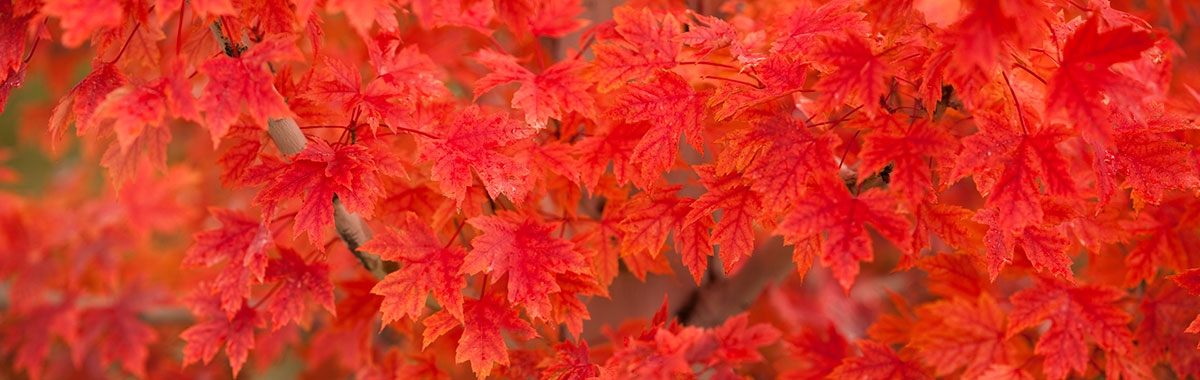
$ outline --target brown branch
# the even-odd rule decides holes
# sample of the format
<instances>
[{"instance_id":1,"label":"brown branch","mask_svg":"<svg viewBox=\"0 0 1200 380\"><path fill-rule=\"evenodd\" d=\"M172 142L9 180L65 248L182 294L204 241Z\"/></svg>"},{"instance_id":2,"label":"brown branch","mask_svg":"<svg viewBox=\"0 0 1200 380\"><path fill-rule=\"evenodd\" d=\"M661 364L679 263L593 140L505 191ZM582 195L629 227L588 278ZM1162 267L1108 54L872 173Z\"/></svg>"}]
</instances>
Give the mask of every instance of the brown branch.
<instances>
[{"instance_id":1,"label":"brown branch","mask_svg":"<svg viewBox=\"0 0 1200 380\"><path fill-rule=\"evenodd\" d=\"M348 212L336 196L332 200L334 208L334 226L339 236L350 251L375 278L382 279L389 271L390 266L385 266L383 260L375 255L359 251L358 247L370 240L372 233L367 225L358 215ZM307 143L307 139L293 118L269 118L268 123L268 133L276 146L284 156L290 156L301 152ZM224 35L219 21L215 21L210 26L212 32L222 46L226 55L233 57L239 53L236 46Z\"/></svg>"}]
</instances>

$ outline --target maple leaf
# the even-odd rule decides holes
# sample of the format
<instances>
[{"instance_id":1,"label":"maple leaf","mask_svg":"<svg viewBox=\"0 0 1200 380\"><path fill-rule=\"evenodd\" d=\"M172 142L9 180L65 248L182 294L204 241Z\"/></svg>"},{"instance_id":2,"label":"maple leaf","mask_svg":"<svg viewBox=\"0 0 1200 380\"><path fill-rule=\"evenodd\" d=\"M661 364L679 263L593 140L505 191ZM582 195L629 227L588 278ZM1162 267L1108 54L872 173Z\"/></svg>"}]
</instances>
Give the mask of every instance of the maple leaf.
<instances>
[{"instance_id":1,"label":"maple leaf","mask_svg":"<svg viewBox=\"0 0 1200 380\"><path fill-rule=\"evenodd\" d=\"M759 87L750 86L745 84L728 82L722 82L714 92L709 101L709 107L715 107L714 118L718 120L726 120L741 115L746 111L758 106L787 96L796 92L805 91L808 63L798 60L792 60L776 55L772 55L757 63L753 70L762 83Z\"/></svg>"},{"instance_id":2,"label":"maple leaf","mask_svg":"<svg viewBox=\"0 0 1200 380\"><path fill-rule=\"evenodd\" d=\"M196 241L188 250L183 262L183 266L211 266L226 259L230 263L217 282L217 288L221 290L221 306L231 317L240 309L242 300L250 294L249 282L237 278L252 274L258 280L263 279L268 264L267 247L271 241L271 236L268 230L259 220L239 211L214 208L209 210L213 217L222 223L222 227L197 233L192 238ZM229 286L219 286L228 282Z\"/></svg>"},{"instance_id":3,"label":"maple leaf","mask_svg":"<svg viewBox=\"0 0 1200 380\"><path fill-rule=\"evenodd\" d=\"M1070 268L1071 260L1068 254L1069 242L1060 227L1052 225L1034 225L1021 228L1016 231L1000 229L998 211L991 209L979 210L974 219L991 227L983 238L987 249L987 264L990 278L994 281L1004 267L1012 262L1014 249L1019 246L1037 271L1047 270L1055 275L1065 278L1071 278L1072 272Z\"/></svg>"},{"instance_id":4,"label":"maple leaf","mask_svg":"<svg viewBox=\"0 0 1200 380\"><path fill-rule=\"evenodd\" d=\"M482 115L478 106L472 105L458 113L447 135L440 139L423 142L419 149L418 161L434 160L431 178L439 182L439 187L461 206L466 194L466 189L470 184L472 167L483 182L492 199L503 193L513 200L523 199L526 191L524 178L529 174L528 169L519 165L513 158L501 154L497 149L529 137L536 132L532 129L522 128L502 114Z\"/></svg>"},{"instance_id":5,"label":"maple leaf","mask_svg":"<svg viewBox=\"0 0 1200 380\"><path fill-rule=\"evenodd\" d=\"M555 357L549 366L542 370L542 378L553 380L581 380L590 379L599 376L598 366L589 361L589 348L586 341L580 340L579 346L568 341L554 344Z\"/></svg>"},{"instance_id":6,"label":"maple leaf","mask_svg":"<svg viewBox=\"0 0 1200 380\"><path fill-rule=\"evenodd\" d=\"M1187 248L1200 241L1186 232L1191 229L1195 219L1194 215L1185 211L1192 208L1190 197L1177 197L1169 200L1161 206L1148 209L1140 213L1132 220L1120 221L1120 228L1131 233L1139 239L1126 256L1125 263L1127 270L1125 282L1128 286L1134 286L1144 280L1153 280L1160 267L1178 272L1187 270L1192 262Z\"/></svg>"},{"instance_id":7,"label":"maple leaf","mask_svg":"<svg viewBox=\"0 0 1200 380\"><path fill-rule=\"evenodd\" d=\"M436 28L446 26L457 26L470 28L484 35L491 35L494 31L487 26L495 16L496 10L491 0L469 2L469 4L464 4L464 0L413 0L413 11L427 28Z\"/></svg>"},{"instance_id":8,"label":"maple leaf","mask_svg":"<svg viewBox=\"0 0 1200 380\"><path fill-rule=\"evenodd\" d=\"M1061 110L1073 121L1084 138L1093 143L1107 145L1111 143L1112 130L1108 123L1108 107L1128 108L1122 104L1140 104L1145 90L1137 82L1112 70L1111 65L1138 59L1144 51L1152 47L1159 37L1144 31L1135 31L1132 24L1099 33L1099 17L1092 16L1068 38L1062 49L1062 59L1059 68L1051 78L1047 88L1046 109L1053 114ZM1105 98L1103 93L1113 103L1107 105L1100 101Z\"/></svg>"},{"instance_id":9,"label":"maple leaf","mask_svg":"<svg viewBox=\"0 0 1200 380\"><path fill-rule=\"evenodd\" d=\"M720 220L712 230L712 243L720 247L719 251L726 274L730 273L742 258L749 257L755 248L754 221L761 216L762 201L741 176L733 175L718 177L714 168L710 165L692 167L707 190L693 203L684 223L685 226L703 218L709 217L718 209L722 210Z\"/></svg>"},{"instance_id":10,"label":"maple leaf","mask_svg":"<svg viewBox=\"0 0 1200 380\"><path fill-rule=\"evenodd\" d=\"M615 121L601 120L595 132L584 138L573 146L579 156L580 166L580 179L585 188L590 192L596 191L601 176L605 174L611 162L613 174L618 182L625 183L634 180L640 183L642 179L637 169L633 164L633 151L650 126L650 122L644 122L633 124L623 124Z\"/></svg>"},{"instance_id":11,"label":"maple leaf","mask_svg":"<svg viewBox=\"0 0 1200 380\"><path fill-rule=\"evenodd\" d=\"M688 31L680 34L677 39L684 44L697 48L696 55L702 57L709 55L713 50L726 47L739 42L738 33L730 24L722 19L701 14L691 13L692 17L696 18L696 23L688 23ZM739 48L744 50L744 46Z\"/></svg>"},{"instance_id":12,"label":"maple leaf","mask_svg":"<svg viewBox=\"0 0 1200 380\"><path fill-rule=\"evenodd\" d=\"M339 104L342 111L348 114L360 112L374 132L381 121L386 121L390 125L397 125L402 110L400 105L390 100L400 97L400 93L389 84L382 77L378 77L368 83L366 89L362 88L362 80L357 70L337 59L322 55L321 64L314 75L318 78L313 82L313 86L308 95L316 102L324 103Z\"/></svg>"},{"instance_id":13,"label":"maple leaf","mask_svg":"<svg viewBox=\"0 0 1200 380\"><path fill-rule=\"evenodd\" d=\"M300 321L304 308L304 297L306 293L327 310L337 316L334 307L333 285L330 279L330 269L328 265L315 260L310 265L293 250L279 247L280 258L270 260L264 281L276 283L279 289L267 305L266 312L270 317L274 331L292 321Z\"/></svg>"},{"instance_id":14,"label":"maple leaf","mask_svg":"<svg viewBox=\"0 0 1200 380\"><path fill-rule=\"evenodd\" d=\"M111 306L86 309L81 312L79 318L87 323L81 324L80 342L72 347L76 363L82 362L83 355L87 353L79 349L92 346L92 342L96 342L102 365L107 366L118 359L124 369L141 378L146 377L145 366L149 351L147 346L159 339L156 331L139 319L138 314L150 306L149 295L139 290L125 290L121 298Z\"/></svg>"},{"instance_id":15,"label":"maple leaf","mask_svg":"<svg viewBox=\"0 0 1200 380\"><path fill-rule=\"evenodd\" d=\"M861 183L872 174L881 170L890 163L894 163L894 168L890 175L889 188L900 194L910 205L915 205L933 195L930 191L933 187L932 174L929 163L925 158L941 160L950 158L956 151L957 140L940 126L932 123L925 119L908 120L900 113L877 118L872 121L881 124L863 137L862 147L858 154L860 160L857 169L857 177Z\"/></svg>"},{"instance_id":16,"label":"maple leaf","mask_svg":"<svg viewBox=\"0 0 1200 380\"><path fill-rule=\"evenodd\" d=\"M399 35L391 33L377 33L368 45L368 50L371 65L379 78L409 96L434 98L450 94L444 84L437 79L438 67L431 58L421 53L417 46L404 44Z\"/></svg>"},{"instance_id":17,"label":"maple leaf","mask_svg":"<svg viewBox=\"0 0 1200 380\"><path fill-rule=\"evenodd\" d=\"M702 151L703 138L704 100L705 94L697 93L687 81L678 74L668 71L659 71L648 82L629 85L627 92L618 97L616 107L607 112L607 116L625 120L629 122L650 121L654 124L634 148L632 161L642 166L642 176L647 180L670 168L675 158L680 134L685 134L687 140L697 151Z\"/></svg>"},{"instance_id":18,"label":"maple leaf","mask_svg":"<svg viewBox=\"0 0 1200 380\"><path fill-rule=\"evenodd\" d=\"M1171 137L1145 131L1130 131L1113 137L1113 146L1097 152L1094 165L1098 176L1103 177L1097 181L1102 203L1106 203L1115 189L1110 178L1121 172L1125 177L1124 186L1132 188L1132 195L1135 202L1135 208L1140 208L1142 203L1158 204L1163 198L1164 190L1173 189L1186 190L1200 187L1200 168L1191 157L1192 147Z\"/></svg>"},{"instance_id":19,"label":"maple leaf","mask_svg":"<svg viewBox=\"0 0 1200 380\"><path fill-rule=\"evenodd\" d=\"M284 170L259 192L255 199L260 203L284 200L303 196L303 204L295 216L294 231L298 234L305 231L314 246L323 249L324 227L333 223L333 209L332 200L335 194L349 212L355 213L365 218L372 218L376 200L383 196L383 184L379 174L399 175L396 170L384 169L371 150L363 145L344 145L335 149L320 138L309 142L305 149L295 156L292 161Z\"/></svg>"},{"instance_id":20,"label":"maple leaf","mask_svg":"<svg viewBox=\"0 0 1200 380\"><path fill-rule=\"evenodd\" d=\"M862 356L848 357L827 377L831 379L865 379L869 378L908 379L927 379L931 378L918 364L901 358L887 345L867 340L858 340L856 343L862 352Z\"/></svg>"},{"instance_id":21,"label":"maple leaf","mask_svg":"<svg viewBox=\"0 0 1200 380\"><path fill-rule=\"evenodd\" d=\"M718 173L725 174L737 171L750 180L751 189L761 195L764 206L773 211L780 211L800 198L805 192L805 186L812 178L835 175L837 166L832 149L839 141L833 133L824 132L814 135L805 123L782 112L776 112L753 120L748 129L742 129L728 134L719 141L728 148L717 157Z\"/></svg>"},{"instance_id":22,"label":"maple leaf","mask_svg":"<svg viewBox=\"0 0 1200 380\"><path fill-rule=\"evenodd\" d=\"M69 123L74 119L77 135L82 136L99 122L94 117L94 112L109 93L125 84L128 80L110 63L105 63L98 60L93 63L93 71L75 86L71 90L55 107L49 123L49 130L53 139L59 139Z\"/></svg>"},{"instance_id":23,"label":"maple leaf","mask_svg":"<svg viewBox=\"0 0 1200 380\"><path fill-rule=\"evenodd\" d=\"M1039 324L1048 319L1051 323L1050 328L1044 332L1038 340L1034 352L1045 357L1044 372L1050 379L1063 379L1072 369L1081 374L1087 369L1088 350L1083 337L1088 335L1103 349L1120 354L1133 350L1132 337L1127 324L1132 318L1121 308L1114 303L1124 298L1124 291L1098 285L1086 285L1074 286L1064 281L1039 277L1035 287L1018 292L1011 297L1014 307L1010 314L1007 336L1011 337L1022 330Z\"/></svg>"},{"instance_id":24,"label":"maple leaf","mask_svg":"<svg viewBox=\"0 0 1200 380\"><path fill-rule=\"evenodd\" d=\"M220 349L224 347L235 377L246 361L250 350L254 347L254 328L263 326L264 320L256 311L243 301L243 306L230 318L219 308L218 301L206 295L207 289L202 285L197 294L185 301L194 313L209 318L181 332L180 337L186 341L183 351L183 366L200 361L207 365Z\"/></svg>"},{"instance_id":25,"label":"maple leaf","mask_svg":"<svg viewBox=\"0 0 1200 380\"><path fill-rule=\"evenodd\" d=\"M253 164L259 159L259 153L263 147L261 136L261 131L258 127L248 126L234 126L225 140L232 141L216 161L222 166L221 183L231 188L239 188L253 185L258 183L250 183L253 177L252 172L270 167L269 165L257 165ZM278 161L280 169L287 164Z\"/></svg>"},{"instance_id":26,"label":"maple leaf","mask_svg":"<svg viewBox=\"0 0 1200 380\"><path fill-rule=\"evenodd\" d=\"M712 366L728 368L743 363L761 362L764 358L758 349L776 343L780 338L782 334L779 330L769 324L760 323L749 326L749 313L744 312L727 319L723 324L712 329L711 336L716 342L717 347L706 364Z\"/></svg>"},{"instance_id":27,"label":"maple leaf","mask_svg":"<svg viewBox=\"0 0 1200 380\"><path fill-rule=\"evenodd\" d=\"M28 23L35 14L18 14L10 2L0 6L0 39L0 75L12 75L23 71L27 65L24 61L24 52L29 35L28 30Z\"/></svg>"},{"instance_id":28,"label":"maple leaf","mask_svg":"<svg viewBox=\"0 0 1200 380\"><path fill-rule=\"evenodd\" d=\"M552 65L536 75L517 63L515 57L489 49L483 49L472 56L493 71L479 80L474 91L476 100L483 94L500 85L511 82L521 82L521 87L513 94L512 107L525 110L525 121L535 129L545 128L548 119L562 119L568 112L577 112L589 117L593 114L594 100L587 91L591 84L578 75L587 67L583 61L576 59L564 60Z\"/></svg>"},{"instance_id":29,"label":"maple leaf","mask_svg":"<svg viewBox=\"0 0 1200 380\"><path fill-rule=\"evenodd\" d=\"M830 37L835 36L842 32L863 35L869 31L869 25L864 21L865 13L849 11L850 1L831 1L815 9L806 4L797 7L790 13L783 15L777 15L778 20L771 25L776 37L772 45L771 52L785 55L794 56L816 51L820 44L820 37Z\"/></svg>"},{"instance_id":30,"label":"maple leaf","mask_svg":"<svg viewBox=\"0 0 1200 380\"><path fill-rule=\"evenodd\" d=\"M621 39L612 44L598 44L591 47L595 57L592 68L584 75L597 83L598 91L608 92L621 86L631 79L648 77L658 72L674 67L681 48L678 38L682 25L670 12L659 15L647 8L637 10L626 7L619 7L613 9L614 33Z\"/></svg>"},{"instance_id":31,"label":"maple leaf","mask_svg":"<svg viewBox=\"0 0 1200 380\"><path fill-rule=\"evenodd\" d=\"M621 231L620 240L621 257L634 257L640 254L648 254L656 258L663 243L674 230L674 247L681 255L684 264L689 270L697 284L701 283L708 265L708 258L713 252L709 230L715 226L711 214L697 213L693 219L688 220L688 215L693 212L694 199L674 196L679 190L678 186L660 187L632 196L627 202L608 210L618 210L621 219L617 227Z\"/></svg>"},{"instance_id":32,"label":"maple leaf","mask_svg":"<svg viewBox=\"0 0 1200 380\"><path fill-rule=\"evenodd\" d=\"M48 303L36 306L17 315L16 321L6 320L5 333L0 342L7 354L13 353L13 369L24 369L31 379L41 379L45 369L43 365L50 353L52 338L57 335L69 344L76 342L80 315L74 304L74 297L69 297L58 303Z\"/></svg>"},{"instance_id":33,"label":"maple leaf","mask_svg":"<svg viewBox=\"0 0 1200 380\"><path fill-rule=\"evenodd\" d=\"M950 184L972 173L978 190L985 198L985 206L998 212L995 226L1004 230L1015 230L1026 226L1041 224L1043 215L1038 188L1044 188L1047 194L1053 196L1073 196L1076 192L1074 183L1068 171L1068 163L1056 146L1071 135L1060 125L1052 124L1034 129L1033 125L1027 125L1022 115L1020 129L991 115L975 115L981 132L962 139L963 148L950 175Z\"/></svg>"},{"instance_id":34,"label":"maple leaf","mask_svg":"<svg viewBox=\"0 0 1200 380\"><path fill-rule=\"evenodd\" d=\"M470 361L473 373L480 378L487 377L495 364L509 365L509 354L500 330L506 330L519 340L526 340L539 336L525 320L520 318L516 309L507 307L498 297L488 295L482 300L466 299L463 309L464 320L460 322L444 309L426 318L423 322L426 328L423 338L423 347L426 347L440 336L459 325L463 326L463 332L459 338L455 356L455 363Z\"/></svg>"},{"instance_id":35,"label":"maple leaf","mask_svg":"<svg viewBox=\"0 0 1200 380\"><path fill-rule=\"evenodd\" d=\"M823 331L806 326L795 335L784 339L786 349L790 360L801 364L800 368L787 370L780 374L780 378L793 380L825 378L847 357L852 354L850 345L839 332L834 324L829 323Z\"/></svg>"},{"instance_id":36,"label":"maple leaf","mask_svg":"<svg viewBox=\"0 0 1200 380\"><path fill-rule=\"evenodd\" d=\"M548 294L562 290L553 275L570 272L589 273L589 269L583 256L577 252L569 241L551 236L552 232L561 227L557 224L545 224L533 216L517 212L502 212L492 216L480 216L467 220L470 225L480 230L482 234L472 240L473 249L466 255L460 274L486 273L493 283L508 273L508 302L522 304L531 317L537 319L547 319L550 315L551 306Z\"/></svg>"},{"instance_id":37,"label":"maple leaf","mask_svg":"<svg viewBox=\"0 0 1200 380\"><path fill-rule=\"evenodd\" d=\"M1200 292L1193 292L1196 273L1190 270L1182 274L1170 276L1174 281L1161 281L1150 284L1137 309L1143 317L1134 333L1139 349L1133 352L1144 356L1146 361L1151 364L1165 362L1178 374L1183 375L1188 374L1193 375L1200 374L1200 359L1193 355L1200 342L1193 327L1197 325L1197 314L1200 314L1200 298L1196 297Z\"/></svg>"},{"instance_id":38,"label":"maple leaf","mask_svg":"<svg viewBox=\"0 0 1200 380\"><path fill-rule=\"evenodd\" d=\"M870 42L861 37L852 34L829 41L811 54L819 70L829 68L813 88L822 93L821 102L828 108L844 104L861 105L868 114L873 113L880 108L879 100L888 89L886 78L892 70L873 50Z\"/></svg>"},{"instance_id":39,"label":"maple leaf","mask_svg":"<svg viewBox=\"0 0 1200 380\"><path fill-rule=\"evenodd\" d=\"M326 11L332 14L343 12L350 24L360 36L369 36L371 28L377 21L383 30L394 30L398 28L395 11L390 1L378 0L331 0L326 3Z\"/></svg>"},{"instance_id":40,"label":"maple leaf","mask_svg":"<svg viewBox=\"0 0 1200 380\"><path fill-rule=\"evenodd\" d=\"M536 36L562 37L589 24L588 20L574 19L585 10L580 5L580 0L508 0L497 2L496 7L499 18L509 25L511 31L519 37L527 31Z\"/></svg>"},{"instance_id":41,"label":"maple leaf","mask_svg":"<svg viewBox=\"0 0 1200 380\"><path fill-rule=\"evenodd\" d=\"M915 217L912 250L914 254L930 245L930 233L935 234L951 246L967 252L978 252L982 248L980 244L986 231L981 224L972 221L973 212L960 206L943 203L918 203L913 216ZM902 268L910 268L917 258L915 255L906 255L898 266Z\"/></svg>"},{"instance_id":42,"label":"maple leaf","mask_svg":"<svg viewBox=\"0 0 1200 380\"><path fill-rule=\"evenodd\" d=\"M62 37L62 44L69 48L76 48L100 29L119 27L124 20L124 8L119 0L48 0L40 11L47 16L58 17L65 31Z\"/></svg>"},{"instance_id":43,"label":"maple leaf","mask_svg":"<svg viewBox=\"0 0 1200 380\"><path fill-rule=\"evenodd\" d=\"M421 315L428 294L432 291L435 300L455 318L461 320L463 300L461 290L466 284L465 278L459 274L466 252L461 246L441 244L432 229L410 211L403 215L397 229L386 229L358 249L378 255L385 260L403 262L404 266L388 275L371 289L371 293L384 296L382 309L384 326L405 316L409 316L415 319Z\"/></svg>"},{"instance_id":44,"label":"maple leaf","mask_svg":"<svg viewBox=\"0 0 1200 380\"><path fill-rule=\"evenodd\" d=\"M977 298L987 291L989 283L982 268L974 257L961 254L955 254L939 253L939 254L921 259L917 266L930 274L926 284L930 292L949 298L959 298L972 299Z\"/></svg>"},{"instance_id":45,"label":"maple leaf","mask_svg":"<svg viewBox=\"0 0 1200 380\"><path fill-rule=\"evenodd\" d=\"M917 351L917 357L936 370L936 375L945 376L965 366L964 377L975 377L994 365L1011 364L1016 352L1016 346L1009 342L1005 333L1004 314L990 295L982 295L973 300L959 298L927 304L916 309L918 321L913 330L914 334L911 344Z\"/></svg>"},{"instance_id":46,"label":"maple leaf","mask_svg":"<svg viewBox=\"0 0 1200 380\"><path fill-rule=\"evenodd\" d=\"M839 181L826 177L821 177L816 190L798 201L776 229L776 233L784 236L793 242L815 235L826 234L822 245L821 264L832 267L835 276L847 292L857 276L859 261L873 261L873 254L870 238L865 227L869 223L882 235L900 247L908 247L910 237L908 220L897 214L895 202L888 194L879 189L871 189L856 195L851 195L848 189Z\"/></svg>"},{"instance_id":47,"label":"maple leaf","mask_svg":"<svg viewBox=\"0 0 1200 380\"><path fill-rule=\"evenodd\" d=\"M108 93L104 101L98 105L95 114L96 120L112 119L114 129L122 150L129 149L145 128L164 128L168 114L195 121L200 121L200 117L183 71L184 67L178 61L169 75L141 86L118 88Z\"/></svg>"},{"instance_id":48,"label":"maple leaf","mask_svg":"<svg viewBox=\"0 0 1200 380\"><path fill-rule=\"evenodd\" d=\"M208 76L209 80L198 100L200 108L205 110L205 124L209 128L215 148L244 108L259 126L265 126L269 117L281 118L293 116L279 92L272 86L273 76L263 65L276 60L286 59L301 60L301 54L294 44L294 38L277 35L268 38L242 53L237 57L221 56L210 58L200 65L198 70Z\"/></svg>"}]
</instances>

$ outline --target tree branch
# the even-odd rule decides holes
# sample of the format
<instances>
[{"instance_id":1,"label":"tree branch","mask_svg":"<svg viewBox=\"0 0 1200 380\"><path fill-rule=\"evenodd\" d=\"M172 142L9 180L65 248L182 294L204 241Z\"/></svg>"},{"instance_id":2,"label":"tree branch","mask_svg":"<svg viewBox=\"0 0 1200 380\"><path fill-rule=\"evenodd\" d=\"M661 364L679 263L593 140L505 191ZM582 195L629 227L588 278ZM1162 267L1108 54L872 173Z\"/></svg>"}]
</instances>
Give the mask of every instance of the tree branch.
<instances>
[{"instance_id":1,"label":"tree branch","mask_svg":"<svg viewBox=\"0 0 1200 380\"><path fill-rule=\"evenodd\" d=\"M332 200L334 208L334 222L335 230L351 252L370 273L377 279L382 279L388 272L382 259L375 255L359 251L357 248L370 239L372 234L364 221L358 215L348 212L336 196ZM307 143L307 139L293 118L269 118L268 123L268 132L273 142L282 154L289 156L297 154L302 151ZM209 26L212 32L221 45L226 55L233 57L238 54L237 48L221 31L219 20Z\"/></svg>"}]
</instances>

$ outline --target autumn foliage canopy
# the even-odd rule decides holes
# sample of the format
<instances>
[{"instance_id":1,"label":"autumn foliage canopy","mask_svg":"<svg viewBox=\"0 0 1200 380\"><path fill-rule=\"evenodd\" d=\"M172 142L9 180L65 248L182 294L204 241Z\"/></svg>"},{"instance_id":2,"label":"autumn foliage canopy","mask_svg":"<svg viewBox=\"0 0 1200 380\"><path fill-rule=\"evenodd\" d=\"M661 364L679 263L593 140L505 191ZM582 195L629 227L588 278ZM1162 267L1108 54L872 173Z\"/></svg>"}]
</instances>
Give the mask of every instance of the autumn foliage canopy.
<instances>
[{"instance_id":1,"label":"autumn foliage canopy","mask_svg":"<svg viewBox=\"0 0 1200 380\"><path fill-rule=\"evenodd\" d=\"M1050 0L634 0L627 3L569 0L0 0L0 275L0 378L458 378L625 379L1200 378L1200 92L1200 5L1193 1Z\"/></svg>"}]
</instances>

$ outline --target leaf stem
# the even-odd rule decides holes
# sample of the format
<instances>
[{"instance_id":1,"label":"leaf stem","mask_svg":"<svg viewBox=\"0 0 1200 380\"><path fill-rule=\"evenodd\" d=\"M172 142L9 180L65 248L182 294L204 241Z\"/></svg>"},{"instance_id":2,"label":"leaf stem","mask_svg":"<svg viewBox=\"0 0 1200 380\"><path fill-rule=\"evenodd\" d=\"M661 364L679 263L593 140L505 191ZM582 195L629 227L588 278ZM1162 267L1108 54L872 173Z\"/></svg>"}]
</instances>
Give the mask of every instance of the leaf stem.
<instances>
[{"instance_id":1,"label":"leaf stem","mask_svg":"<svg viewBox=\"0 0 1200 380\"><path fill-rule=\"evenodd\" d=\"M761 89L762 87L751 83L735 79L729 78L720 77L714 76L704 75L699 78L704 79L712 79L721 80L733 83L741 84L750 87Z\"/></svg>"},{"instance_id":2,"label":"leaf stem","mask_svg":"<svg viewBox=\"0 0 1200 380\"><path fill-rule=\"evenodd\" d=\"M181 54L182 38L182 28L184 16L186 8L186 0L180 0L179 19L177 28L176 49L176 58Z\"/></svg>"},{"instance_id":3,"label":"leaf stem","mask_svg":"<svg viewBox=\"0 0 1200 380\"><path fill-rule=\"evenodd\" d=\"M459 222L458 226L454 234L448 241L442 249L447 249L453 244L454 240L459 237L462 230L466 223L465 218L463 221Z\"/></svg>"},{"instance_id":4,"label":"leaf stem","mask_svg":"<svg viewBox=\"0 0 1200 380\"><path fill-rule=\"evenodd\" d=\"M140 27L140 22L136 22L125 42L122 46L118 53L108 64L113 64L117 62L121 58L137 32Z\"/></svg>"},{"instance_id":5,"label":"leaf stem","mask_svg":"<svg viewBox=\"0 0 1200 380\"><path fill-rule=\"evenodd\" d=\"M23 61L23 63L28 63L32 58L41 40L40 38L35 38L34 42L33 44L28 55Z\"/></svg>"},{"instance_id":6,"label":"leaf stem","mask_svg":"<svg viewBox=\"0 0 1200 380\"><path fill-rule=\"evenodd\" d=\"M1022 130L1025 135L1028 135L1028 131L1027 129L1026 122L1023 116L1023 112L1019 101L1011 84L1006 74L1002 73L1005 82L1009 89L1014 101Z\"/></svg>"},{"instance_id":7,"label":"leaf stem","mask_svg":"<svg viewBox=\"0 0 1200 380\"><path fill-rule=\"evenodd\" d=\"M282 286L284 282L277 282L268 292L253 305L251 307L252 309L256 309L268 299L278 292L278 291Z\"/></svg>"},{"instance_id":8,"label":"leaf stem","mask_svg":"<svg viewBox=\"0 0 1200 380\"><path fill-rule=\"evenodd\" d=\"M861 132L861 130L856 130L853 136L848 140L844 151L839 160L838 166L839 170L843 167L844 161L847 156L850 149L853 143Z\"/></svg>"}]
</instances>

